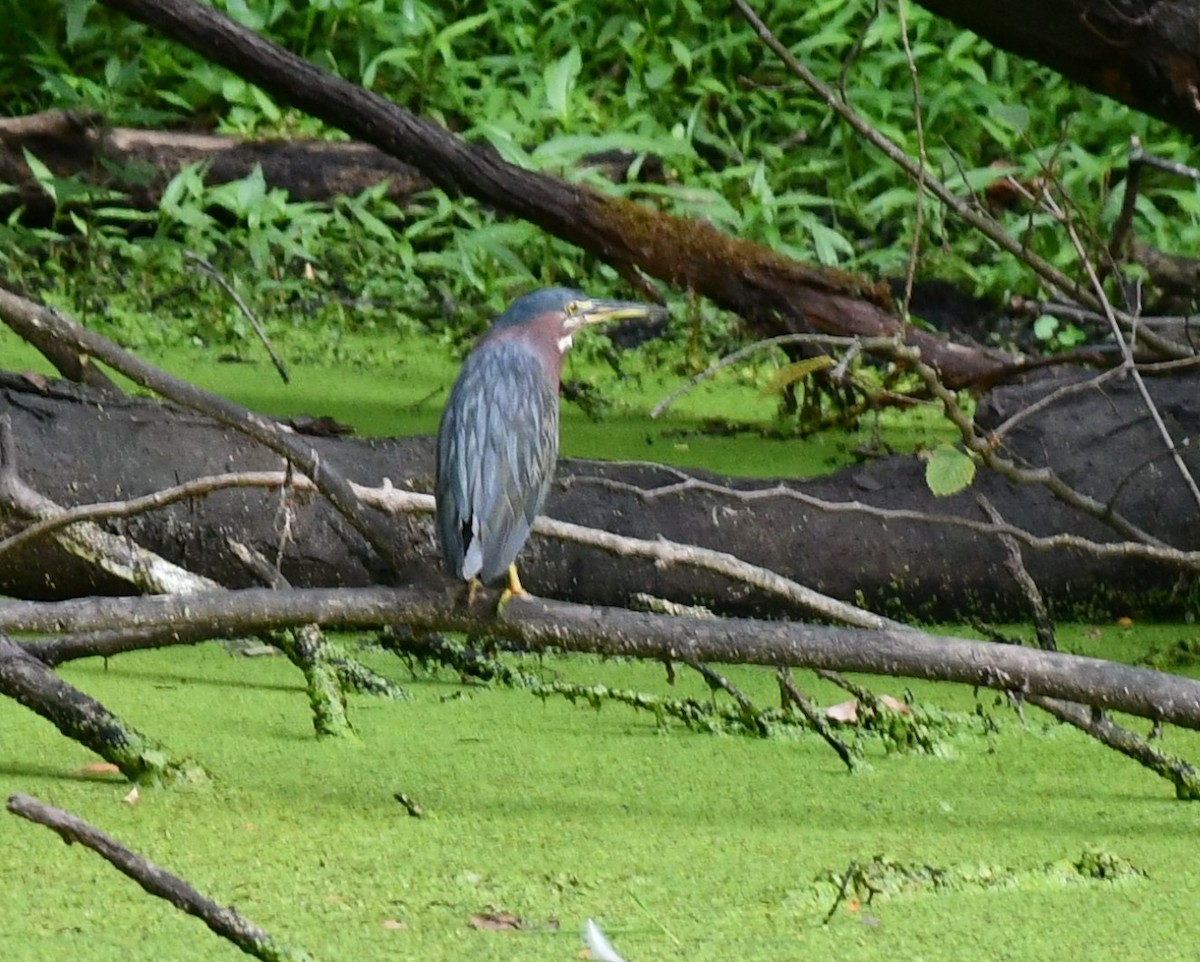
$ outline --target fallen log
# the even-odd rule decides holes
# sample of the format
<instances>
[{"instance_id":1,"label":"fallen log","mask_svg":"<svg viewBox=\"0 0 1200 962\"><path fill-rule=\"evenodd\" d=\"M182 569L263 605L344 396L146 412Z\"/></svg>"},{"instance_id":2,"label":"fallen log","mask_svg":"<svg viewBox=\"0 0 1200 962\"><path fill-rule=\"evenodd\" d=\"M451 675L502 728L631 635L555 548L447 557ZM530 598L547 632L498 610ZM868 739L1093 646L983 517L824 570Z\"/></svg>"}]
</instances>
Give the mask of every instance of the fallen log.
<instances>
[{"instance_id":1,"label":"fallen log","mask_svg":"<svg viewBox=\"0 0 1200 962\"><path fill-rule=\"evenodd\" d=\"M1003 572L1004 547L986 533L988 522L975 497L984 494L1007 523L1046 539L1064 532L1120 546L1102 554L1069 542L1025 549L1027 565L1055 613L1106 619L1119 614L1178 614L1186 608L1187 560L1170 563L1126 546L1097 519L1080 518L1040 487L1021 487L983 469L970 489L950 498L933 498L924 481L924 464L914 457L889 457L804 482L733 479L657 466L564 460L546 510L549 516L646 540L658 537L726 552L840 599L862 601L878 610L932 617L1024 617L1024 599ZM22 481L63 506L138 496L194 478L231 471L282 471L280 455L205 418L144 399L117 398L58 381L42 386L13 375L0 375L0 414L10 417ZM231 539L281 563L283 574L295 587L360 586L389 583L388 569L358 533L314 493L235 487L107 525L147 548L228 587L248 587L257 581L228 546ZM1009 456L1053 469L1168 544L1185 550L1200 546L1200 513L1162 451L1161 440L1132 385L1112 379L1102 387L1079 390L1025 419L1003 436ZM522 576L538 595L621 606L639 592L745 615L802 614L770 594L718 575L536 535L522 556ZM388 439L307 438L322 458L358 484L432 490L432 439ZM128 586L39 539L0 559L0 592L22 598L51 599L130 592ZM371 525L391 541L410 578L438 569L431 526L425 514L391 519L376 511ZM1177 438L1196 434L1200 409L1192 378L1151 378L1148 387ZM988 429L1063 384L1062 379L996 391L977 417ZM1200 470L1200 460L1193 444L1182 449L1192 472ZM948 523L955 516L973 521L973 528Z\"/></svg>"},{"instance_id":2,"label":"fallen log","mask_svg":"<svg viewBox=\"0 0 1200 962\"><path fill-rule=\"evenodd\" d=\"M99 115L69 111L55 111L22 117L0 118L0 182L15 189L0 195L0 218L6 218L21 207L26 223L50 223L58 207L55 199L44 189L25 160L26 150L59 178L78 176L87 184L121 193L123 202L140 211L156 210L168 181L188 164L205 164L204 182L210 186L248 177L259 165L268 188L286 189L292 201L316 201L355 195L386 181L386 197L399 204L430 185L430 181L414 168L364 143L305 140L283 141L249 141L234 137L183 131L162 131L106 126Z\"/></svg>"}]
</instances>

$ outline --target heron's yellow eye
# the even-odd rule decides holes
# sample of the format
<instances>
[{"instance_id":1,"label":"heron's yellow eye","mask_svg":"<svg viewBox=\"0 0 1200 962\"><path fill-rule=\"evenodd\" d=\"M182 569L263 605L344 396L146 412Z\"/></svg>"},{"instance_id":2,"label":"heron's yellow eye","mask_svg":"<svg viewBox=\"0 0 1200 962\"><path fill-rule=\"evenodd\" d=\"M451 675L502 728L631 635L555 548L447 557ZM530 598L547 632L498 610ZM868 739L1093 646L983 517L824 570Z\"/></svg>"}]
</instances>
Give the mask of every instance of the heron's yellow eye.
<instances>
[{"instance_id":1,"label":"heron's yellow eye","mask_svg":"<svg viewBox=\"0 0 1200 962\"><path fill-rule=\"evenodd\" d=\"M566 304L565 312L567 316L572 316L580 312L581 308L580 302L576 301L571 301Z\"/></svg>"}]
</instances>

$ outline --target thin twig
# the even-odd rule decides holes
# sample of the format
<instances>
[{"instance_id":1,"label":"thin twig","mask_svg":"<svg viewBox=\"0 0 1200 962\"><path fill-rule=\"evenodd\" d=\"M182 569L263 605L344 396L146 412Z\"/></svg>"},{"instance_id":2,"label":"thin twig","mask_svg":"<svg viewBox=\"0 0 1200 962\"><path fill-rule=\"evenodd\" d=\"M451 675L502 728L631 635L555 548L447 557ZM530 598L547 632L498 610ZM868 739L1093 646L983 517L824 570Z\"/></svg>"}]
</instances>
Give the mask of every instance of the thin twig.
<instances>
[{"instance_id":1,"label":"thin twig","mask_svg":"<svg viewBox=\"0 0 1200 962\"><path fill-rule=\"evenodd\" d=\"M650 411L651 418L658 418L678 399L692 390L699 384L711 378L724 369L754 354L776 347L799 344L862 350L874 350L892 346L899 342L896 338L885 337L863 338L833 335L793 333L766 338L743 347L721 358L699 373L695 375L656 404Z\"/></svg>"},{"instance_id":2,"label":"thin twig","mask_svg":"<svg viewBox=\"0 0 1200 962\"><path fill-rule=\"evenodd\" d=\"M1117 750L1173 783L1177 798L1183 800L1200 800L1200 773L1189 763L1152 747L1146 740L1106 718L1103 713L1078 703L1049 696L1015 691L1008 691L1009 699L1018 712L1023 701L1027 701L1066 723L1077 728L1111 749ZM1039 589L1025 566L1019 549L1012 538L1001 538L1009 554L1006 566L1028 601L1040 647L1044 651L1056 651L1054 627ZM996 521L1000 515L986 497L980 496L981 507Z\"/></svg>"},{"instance_id":3,"label":"thin twig","mask_svg":"<svg viewBox=\"0 0 1200 962\"><path fill-rule=\"evenodd\" d=\"M0 288L0 318L19 317L33 326L48 330L58 339L106 364L142 386L187 408L201 413L254 439L288 460L294 461L332 505L394 571L405 571L406 562L390 539L377 527L354 495L347 481L331 466L322 462L319 450L269 418L257 415L223 398L213 395L136 358L108 339L82 327L56 310L40 305Z\"/></svg>"},{"instance_id":4,"label":"thin twig","mask_svg":"<svg viewBox=\"0 0 1200 962\"><path fill-rule=\"evenodd\" d=\"M744 502L770 498L786 498L821 511L859 513L888 521L908 521L953 527L988 536L1007 534L1038 550L1076 549L1088 552L1099 558L1137 558L1173 564L1191 570L1200 570L1200 551L1185 551L1161 544L1144 544L1136 541L1100 542L1074 534L1039 536L1007 523L999 525L953 515L942 515L911 509L882 508L859 501L830 501L778 484L766 488L736 489L689 476L676 469L653 465L657 468L678 475L682 480L650 489L608 478L575 476L558 480L564 488L576 484L594 485L624 492L647 502L693 490L716 493ZM571 530L576 526L558 527L559 521L544 528L535 525L535 531L576 540Z\"/></svg>"},{"instance_id":5,"label":"thin twig","mask_svg":"<svg viewBox=\"0 0 1200 962\"><path fill-rule=\"evenodd\" d=\"M115 536L86 521L71 531L60 531L55 537L61 549L94 567L126 582L143 591L154 593L187 593L218 588L216 582L173 563L127 538ZM58 518L64 510L60 505L28 486L20 477L16 460L16 448L13 442L10 414L0 414L0 505L22 516L36 518Z\"/></svg>"},{"instance_id":6,"label":"thin twig","mask_svg":"<svg viewBox=\"0 0 1200 962\"><path fill-rule=\"evenodd\" d=\"M79 522L131 517L184 500L200 497L231 488L282 488L288 483L287 475L280 471L259 471L205 476L142 496L121 501L100 502L63 509L61 513L30 524L16 533L0 541L0 556L28 542Z\"/></svg>"},{"instance_id":7,"label":"thin twig","mask_svg":"<svg viewBox=\"0 0 1200 962\"><path fill-rule=\"evenodd\" d=\"M197 265L218 283L231 298L252 326L268 353L275 367L285 384L290 383L290 376L283 361L276 352L266 332L255 315L237 292L210 261L191 251L185 250L183 253L184 259Z\"/></svg>"},{"instance_id":8,"label":"thin twig","mask_svg":"<svg viewBox=\"0 0 1200 962\"><path fill-rule=\"evenodd\" d=\"M909 39L906 0L899 0L897 8L902 43L910 76L913 98L913 114L918 153L918 175L916 183L913 233L910 246L901 311L902 316L908 320L915 276L918 264L923 226L925 189L928 170L928 160L925 142L921 104L920 82Z\"/></svg>"},{"instance_id":9,"label":"thin twig","mask_svg":"<svg viewBox=\"0 0 1200 962\"><path fill-rule=\"evenodd\" d=\"M845 899L851 879L853 878L858 868L858 863L852 861L847 868L841 879L837 893L833 902L828 912L824 918L822 924L827 925L835 913L838 907Z\"/></svg>"},{"instance_id":10,"label":"thin twig","mask_svg":"<svg viewBox=\"0 0 1200 962\"><path fill-rule=\"evenodd\" d=\"M1133 362L1131 347L1125 338L1091 260L1087 256L1081 241L1070 220L1062 218L1064 225L1082 263L1105 316L1109 323L1114 337L1121 346L1125 357L1125 369L1128 370L1167 449L1198 507L1200 507L1200 488L1186 464L1162 418L1157 406L1150 395L1145 383ZM1061 217L1061 212L1052 206L1052 211ZM1052 201L1047 197L1047 203L1053 205Z\"/></svg>"},{"instance_id":11,"label":"thin twig","mask_svg":"<svg viewBox=\"0 0 1200 962\"><path fill-rule=\"evenodd\" d=\"M1028 702L1082 731L1106 746L1127 756L1172 783L1178 800L1200 801L1200 774L1194 766L1182 759L1155 748L1144 738L1112 721L1102 712L1096 712L1078 703L1037 695L1026 695Z\"/></svg>"},{"instance_id":12,"label":"thin twig","mask_svg":"<svg viewBox=\"0 0 1200 962\"><path fill-rule=\"evenodd\" d=\"M1132 230L1133 220L1136 210L1136 201L1139 194L1144 155L1139 137L1131 136L1121 209L1114 225L1108 246L1109 256L1115 260L1124 256L1127 240Z\"/></svg>"},{"instance_id":13,"label":"thin twig","mask_svg":"<svg viewBox=\"0 0 1200 962\"><path fill-rule=\"evenodd\" d=\"M781 691L785 694L787 699L799 710L813 728L838 755L850 771L855 771L856 764L853 754L845 743L837 737L820 712L806 696L797 687L788 668L778 668L777 676Z\"/></svg>"},{"instance_id":14,"label":"thin twig","mask_svg":"<svg viewBox=\"0 0 1200 962\"><path fill-rule=\"evenodd\" d=\"M1039 300L1034 298L1014 297L1010 305L1013 310L1032 316L1049 314L1070 319L1108 325L1107 319L1102 313L1075 305L1060 302ZM1176 327L1185 328L1200 326L1200 315L1139 315L1139 324L1172 328ZM1200 357L1190 357L1164 362L1138 364L1143 373L1165 370L1178 370L1180 366L1194 366L1200 363Z\"/></svg>"},{"instance_id":15,"label":"thin twig","mask_svg":"<svg viewBox=\"0 0 1200 962\"><path fill-rule=\"evenodd\" d=\"M1057 651L1054 625L1040 590L1024 564L1018 544L1011 536L1001 535L1000 540L1007 552L1006 568L1028 601L1035 628L1035 632L1042 650ZM990 500L985 495L979 494L978 500L983 510L994 523L1002 523L1002 517Z\"/></svg>"},{"instance_id":16,"label":"thin twig","mask_svg":"<svg viewBox=\"0 0 1200 962\"><path fill-rule=\"evenodd\" d=\"M978 435L973 419L959 405L956 394L944 385L937 370L922 360L918 350L901 346L894 348L896 358L904 362L922 381L933 396L942 403L946 417L958 429L964 445L994 471L1015 484L1022 485L1034 484L1043 487L1065 504L1103 523L1127 539L1165 549L1171 546L1146 531L1118 512L1109 504L1092 497L1067 484L1059 474L1048 467L1031 469L1022 467L1007 458L1002 458L989 440Z\"/></svg>"},{"instance_id":17,"label":"thin twig","mask_svg":"<svg viewBox=\"0 0 1200 962\"><path fill-rule=\"evenodd\" d=\"M1113 368L1091 378L1060 386L1037 401L1027 405L1015 414L988 432L987 438L993 443L997 443L1021 423L1064 400L1076 394L1098 389L1102 384L1124 373L1124 368Z\"/></svg>"}]
</instances>

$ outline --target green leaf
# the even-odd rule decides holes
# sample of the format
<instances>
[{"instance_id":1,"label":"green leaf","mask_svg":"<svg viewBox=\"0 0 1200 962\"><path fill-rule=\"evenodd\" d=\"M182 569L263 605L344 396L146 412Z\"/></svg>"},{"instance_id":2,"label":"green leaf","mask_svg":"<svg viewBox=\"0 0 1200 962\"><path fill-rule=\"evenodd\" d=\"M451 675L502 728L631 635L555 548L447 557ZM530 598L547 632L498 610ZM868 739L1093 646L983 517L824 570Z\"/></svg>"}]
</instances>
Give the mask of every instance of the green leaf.
<instances>
[{"instance_id":1,"label":"green leaf","mask_svg":"<svg viewBox=\"0 0 1200 962\"><path fill-rule=\"evenodd\" d=\"M385 50L370 61L364 69L361 79L361 86L371 89L374 85L377 73L381 66L397 66L403 68L414 56L414 51L406 46Z\"/></svg>"},{"instance_id":2,"label":"green leaf","mask_svg":"<svg viewBox=\"0 0 1200 962\"><path fill-rule=\"evenodd\" d=\"M596 136L588 135L565 135L547 139L533 150L532 156L541 161L567 163L576 161L588 154L619 150L625 150L637 153L653 153L663 158L682 157L695 158L696 153L692 145L684 139L664 135L652 136L635 133L610 133Z\"/></svg>"},{"instance_id":3,"label":"green leaf","mask_svg":"<svg viewBox=\"0 0 1200 962\"><path fill-rule=\"evenodd\" d=\"M969 52L980 42L977 35L968 31L960 31L946 48L943 56L946 61L953 62Z\"/></svg>"},{"instance_id":4,"label":"green leaf","mask_svg":"<svg viewBox=\"0 0 1200 962\"><path fill-rule=\"evenodd\" d=\"M451 46L454 41L460 37L475 31L492 19L496 12L494 8L489 12L468 17L451 24L438 33L434 39L433 45L442 56L445 62L450 63L456 61Z\"/></svg>"},{"instance_id":5,"label":"green leaf","mask_svg":"<svg viewBox=\"0 0 1200 962\"><path fill-rule=\"evenodd\" d=\"M673 36L670 40L670 45L677 61L689 74L692 68L692 58L691 51L683 42Z\"/></svg>"},{"instance_id":6,"label":"green leaf","mask_svg":"<svg viewBox=\"0 0 1200 962\"><path fill-rule=\"evenodd\" d=\"M237 182L236 198L238 211L244 213L248 211L262 200L266 194L265 178L260 164L256 164L251 174Z\"/></svg>"},{"instance_id":7,"label":"green leaf","mask_svg":"<svg viewBox=\"0 0 1200 962\"><path fill-rule=\"evenodd\" d=\"M581 70L581 55L578 47L574 46L563 57L547 66L544 71L547 99L551 109L561 120L568 116L568 100Z\"/></svg>"},{"instance_id":8,"label":"green leaf","mask_svg":"<svg viewBox=\"0 0 1200 962\"><path fill-rule=\"evenodd\" d=\"M87 16L93 5L93 0L66 0L64 5L66 18L66 43L68 47L73 46L82 34Z\"/></svg>"},{"instance_id":9,"label":"green leaf","mask_svg":"<svg viewBox=\"0 0 1200 962\"><path fill-rule=\"evenodd\" d=\"M1036 338L1041 341L1050 341L1055 335L1059 326L1059 320L1051 315L1045 314L1038 317L1033 324L1033 332Z\"/></svg>"},{"instance_id":10,"label":"green leaf","mask_svg":"<svg viewBox=\"0 0 1200 962\"><path fill-rule=\"evenodd\" d=\"M387 224L359 205L355 204L349 207L352 214L364 228L385 242L390 243L394 240L394 234Z\"/></svg>"},{"instance_id":11,"label":"green leaf","mask_svg":"<svg viewBox=\"0 0 1200 962\"><path fill-rule=\"evenodd\" d=\"M1030 123L1030 112L1027 106L1019 104L1008 105L1000 104L990 108L991 116L1012 128L1016 133L1023 134L1028 130Z\"/></svg>"},{"instance_id":12,"label":"green leaf","mask_svg":"<svg viewBox=\"0 0 1200 962\"><path fill-rule=\"evenodd\" d=\"M40 186L51 198L57 204L58 198L54 175L42 162L27 149L23 148L24 158L33 176Z\"/></svg>"},{"instance_id":13,"label":"green leaf","mask_svg":"<svg viewBox=\"0 0 1200 962\"><path fill-rule=\"evenodd\" d=\"M971 457L950 444L942 444L932 451L926 465L926 483L931 492L938 497L949 496L960 492L971 484L975 475L976 465Z\"/></svg>"},{"instance_id":14,"label":"green leaf","mask_svg":"<svg viewBox=\"0 0 1200 962\"><path fill-rule=\"evenodd\" d=\"M812 241L814 253L818 261L825 266L837 266L843 259L854 256L854 246L839 232L815 220L812 220L805 224Z\"/></svg>"},{"instance_id":15,"label":"green leaf","mask_svg":"<svg viewBox=\"0 0 1200 962\"><path fill-rule=\"evenodd\" d=\"M643 82L648 90L659 90L668 83L674 74L675 65L667 63L660 63L645 72Z\"/></svg>"},{"instance_id":16,"label":"green leaf","mask_svg":"<svg viewBox=\"0 0 1200 962\"><path fill-rule=\"evenodd\" d=\"M833 359L827 355L820 355L796 362L790 363L778 369L772 377L770 381L760 392L760 397L765 397L773 394L782 393L784 389L802 380L811 374L831 367L834 363Z\"/></svg>"}]
</instances>

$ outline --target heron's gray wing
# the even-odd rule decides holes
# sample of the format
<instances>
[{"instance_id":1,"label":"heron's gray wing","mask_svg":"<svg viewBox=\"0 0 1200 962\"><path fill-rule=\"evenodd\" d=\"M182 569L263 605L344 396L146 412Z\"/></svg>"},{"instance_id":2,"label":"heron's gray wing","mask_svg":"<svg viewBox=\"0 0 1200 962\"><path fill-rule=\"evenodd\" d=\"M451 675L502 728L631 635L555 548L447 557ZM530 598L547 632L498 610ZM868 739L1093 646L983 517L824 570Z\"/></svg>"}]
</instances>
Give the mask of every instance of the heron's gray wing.
<instances>
[{"instance_id":1,"label":"heron's gray wing","mask_svg":"<svg viewBox=\"0 0 1200 962\"><path fill-rule=\"evenodd\" d=\"M520 551L543 504L551 481L557 455L558 427L558 397L538 358L519 344L494 343L468 357L453 388L439 429L437 471L438 532L447 569L455 576L493 581L502 576Z\"/></svg>"}]
</instances>

